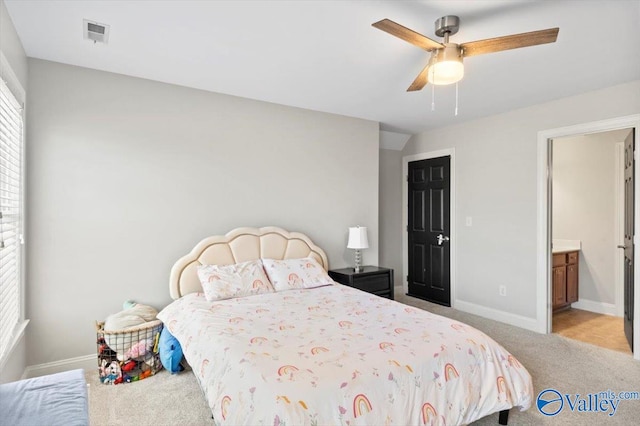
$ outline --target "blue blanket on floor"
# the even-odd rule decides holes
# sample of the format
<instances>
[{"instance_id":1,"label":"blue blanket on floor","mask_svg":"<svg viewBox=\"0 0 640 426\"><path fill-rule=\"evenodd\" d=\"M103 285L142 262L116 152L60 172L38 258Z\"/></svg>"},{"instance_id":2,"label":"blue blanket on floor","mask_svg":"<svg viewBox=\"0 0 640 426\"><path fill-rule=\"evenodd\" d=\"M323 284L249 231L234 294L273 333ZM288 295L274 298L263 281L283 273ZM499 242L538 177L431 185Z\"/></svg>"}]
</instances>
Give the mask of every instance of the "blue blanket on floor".
<instances>
[{"instance_id":1,"label":"blue blanket on floor","mask_svg":"<svg viewBox=\"0 0 640 426\"><path fill-rule=\"evenodd\" d=\"M83 370L79 369L0 385L0 424L4 425L21 426L45 425L84 426L89 425L87 387Z\"/></svg>"}]
</instances>

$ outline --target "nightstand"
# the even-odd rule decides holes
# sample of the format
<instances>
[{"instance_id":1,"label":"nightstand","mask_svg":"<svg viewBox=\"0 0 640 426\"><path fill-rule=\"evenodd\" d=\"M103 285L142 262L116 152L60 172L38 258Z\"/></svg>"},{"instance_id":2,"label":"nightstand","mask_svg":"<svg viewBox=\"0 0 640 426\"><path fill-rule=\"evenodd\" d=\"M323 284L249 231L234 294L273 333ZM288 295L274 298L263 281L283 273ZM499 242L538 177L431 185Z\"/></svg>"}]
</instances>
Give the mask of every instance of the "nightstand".
<instances>
[{"instance_id":1,"label":"nightstand","mask_svg":"<svg viewBox=\"0 0 640 426\"><path fill-rule=\"evenodd\" d=\"M393 269L374 266L364 266L359 273L354 272L354 267L331 270L328 271L329 276L334 280L339 283L359 289L379 296L394 300L394 288Z\"/></svg>"}]
</instances>

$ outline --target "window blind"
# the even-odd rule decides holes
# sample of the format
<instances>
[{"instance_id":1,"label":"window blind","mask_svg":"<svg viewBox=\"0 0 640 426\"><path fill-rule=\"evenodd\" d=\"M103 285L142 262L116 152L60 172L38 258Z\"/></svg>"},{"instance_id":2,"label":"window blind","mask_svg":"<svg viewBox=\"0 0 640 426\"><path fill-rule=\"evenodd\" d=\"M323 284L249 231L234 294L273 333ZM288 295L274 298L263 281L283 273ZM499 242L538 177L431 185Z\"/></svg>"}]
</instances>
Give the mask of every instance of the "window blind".
<instances>
[{"instance_id":1,"label":"window blind","mask_svg":"<svg viewBox=\"0 0 640 426\"><path fill-rule=\"evenodd\" d=\"M22 149L23 129L22 108L4 82L0 79L0 359L3 359L12 341L13 334L21 320L22 314L22 276L21 271L22 209Z\"/></svg>"}]
</instances>

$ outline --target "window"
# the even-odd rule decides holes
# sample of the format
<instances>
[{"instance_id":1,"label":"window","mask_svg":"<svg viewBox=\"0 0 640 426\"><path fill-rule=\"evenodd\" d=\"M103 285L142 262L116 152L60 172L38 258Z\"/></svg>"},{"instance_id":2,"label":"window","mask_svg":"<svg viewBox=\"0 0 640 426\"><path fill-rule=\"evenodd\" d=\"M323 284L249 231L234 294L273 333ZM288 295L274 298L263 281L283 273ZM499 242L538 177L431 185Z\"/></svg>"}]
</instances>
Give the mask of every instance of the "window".
<instances>
[{"instance_id":1,"label":"window","mask_svg":"<svg viewBox=\"0 0 640 426\"><path fill-rule=\"evenodd\" d=\"M22 189L23 183L22 168L23 128L22 107L8 88L4 81L0 80L0 360L4 360L22 323L23 316L22 309L22 215Z\"/></svg>"}]
</instances>

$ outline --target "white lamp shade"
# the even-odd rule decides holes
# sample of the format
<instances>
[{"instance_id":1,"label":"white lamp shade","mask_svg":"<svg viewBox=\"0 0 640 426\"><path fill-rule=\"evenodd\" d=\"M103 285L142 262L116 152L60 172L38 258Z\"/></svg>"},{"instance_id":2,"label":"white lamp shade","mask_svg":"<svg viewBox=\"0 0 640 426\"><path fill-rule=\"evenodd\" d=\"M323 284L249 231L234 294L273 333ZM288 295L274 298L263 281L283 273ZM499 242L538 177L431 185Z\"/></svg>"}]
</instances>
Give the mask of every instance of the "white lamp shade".
<instances>
[{"instance_id":1,"label":"white lamp shade","mask_svg":"<svg viewBox=\"0 0 640 426\"><path fill-rule=\"evenodd\" d=\"M349 227L349 235L347 248L354 249L365 249L369 247L366 227Z\"/></svg>"}]
</instances>

